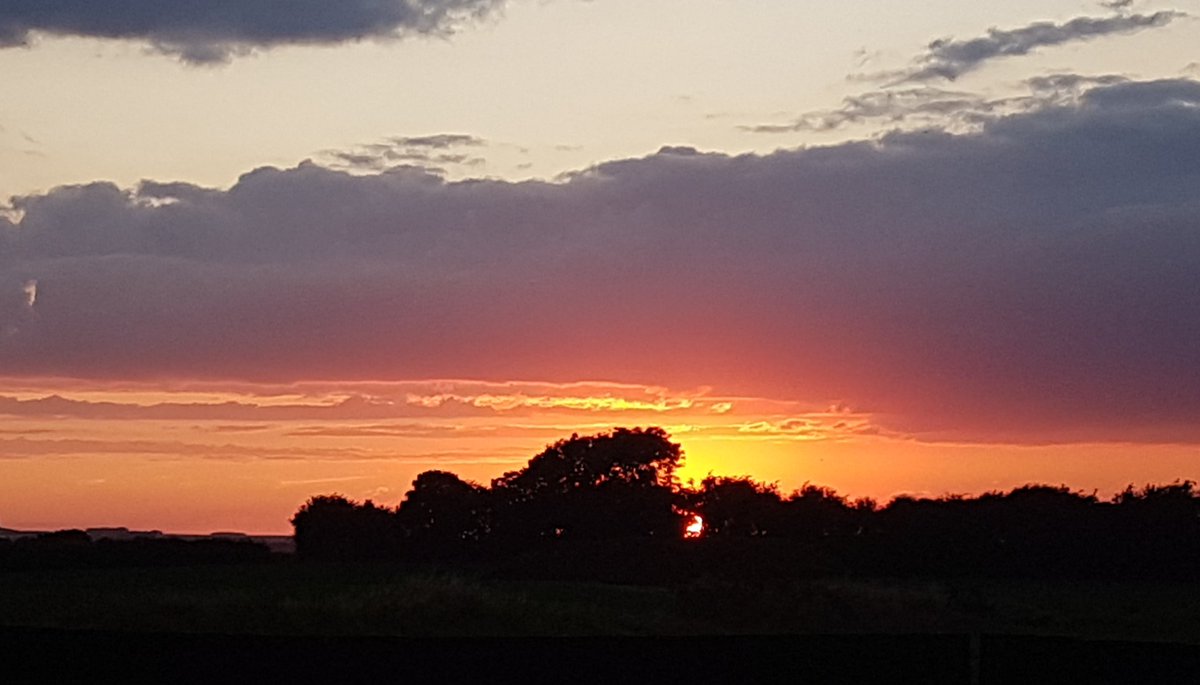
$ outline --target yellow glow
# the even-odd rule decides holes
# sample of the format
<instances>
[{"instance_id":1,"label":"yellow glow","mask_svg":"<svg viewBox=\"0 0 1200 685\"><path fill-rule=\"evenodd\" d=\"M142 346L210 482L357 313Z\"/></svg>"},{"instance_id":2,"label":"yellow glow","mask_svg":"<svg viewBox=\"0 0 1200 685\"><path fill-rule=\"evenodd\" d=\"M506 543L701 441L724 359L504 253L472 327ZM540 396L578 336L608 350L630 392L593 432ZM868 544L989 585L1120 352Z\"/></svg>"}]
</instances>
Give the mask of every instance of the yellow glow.
<instances>
[{"instance_id":1,"label":"yellow glow","mask_svg":"<svg viewBox=\"0 0 1200 685\"><path fill-rule=\"evenodd\" d=\"M691 520L685 528L684 537L687 539L694 539L702 537L704 526L703 518L698 515L692 515Z\"/></svg>"}]
</instances>

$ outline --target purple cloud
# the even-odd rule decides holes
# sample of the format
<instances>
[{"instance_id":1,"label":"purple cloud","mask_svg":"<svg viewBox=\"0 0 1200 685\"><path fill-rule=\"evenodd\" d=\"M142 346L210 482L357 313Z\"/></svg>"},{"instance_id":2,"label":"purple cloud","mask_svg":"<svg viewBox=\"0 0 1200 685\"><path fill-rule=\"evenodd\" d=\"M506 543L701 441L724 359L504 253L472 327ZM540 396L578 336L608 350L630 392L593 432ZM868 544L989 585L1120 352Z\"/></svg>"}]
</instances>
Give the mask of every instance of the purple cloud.
<instances>
[{"instance_id":1,"label":"purple cloud","mask_svg":"<svg viewBox=\"0 0 1200 685\"><path fill-rule=\"evenodd\" d=\"M846 402L893 430L978 439L1001 435L1133 436L1140 440L1192 440L1200 403L1200 296L1200 82L1175 80L1098 84L1070 102L994 119L972 133L916 132L827 147L733 156L673 148L648 157L607 162L555 183L482 180L454 183L411 169L355 176L314 165L251 171L228 191L148 182L133 191L99 183L13 199L16 221L0 227L0 366L6 375L105 378L309 379L518 378L562 381L595 378L678 387L717 386L722 393ZM37 301L29 307L22 286L36 279Z\"/></svg>"}]
</instances>

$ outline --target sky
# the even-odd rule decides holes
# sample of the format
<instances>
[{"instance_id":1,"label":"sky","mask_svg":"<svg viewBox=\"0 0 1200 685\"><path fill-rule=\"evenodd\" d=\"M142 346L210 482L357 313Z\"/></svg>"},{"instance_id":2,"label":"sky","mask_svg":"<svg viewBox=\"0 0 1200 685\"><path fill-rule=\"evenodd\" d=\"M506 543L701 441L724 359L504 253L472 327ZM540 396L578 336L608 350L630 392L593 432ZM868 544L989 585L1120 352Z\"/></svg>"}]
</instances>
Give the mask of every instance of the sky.
<instances>
[{"instance_id":1,"label":"sky","mask_svg":"<svg viewBox=\"0 0 1200 685\"><path fill-rule=\"evenodd\" d=\"M791 490L811 481L855 498L978 493L1039 481L1109 495L1128 485L1200 478L1200 36L1200 2L1035 2L700 0L199 0L193 3L0 0L0 389L0 527L35 529L118 525L181 532L288 533L288 518L309 495L335 492L395 505L419 471L443 468L485 484L559 438L622 426L665 426L686 450L685 478L747 474Z\"/></svg>"}]
</instances>

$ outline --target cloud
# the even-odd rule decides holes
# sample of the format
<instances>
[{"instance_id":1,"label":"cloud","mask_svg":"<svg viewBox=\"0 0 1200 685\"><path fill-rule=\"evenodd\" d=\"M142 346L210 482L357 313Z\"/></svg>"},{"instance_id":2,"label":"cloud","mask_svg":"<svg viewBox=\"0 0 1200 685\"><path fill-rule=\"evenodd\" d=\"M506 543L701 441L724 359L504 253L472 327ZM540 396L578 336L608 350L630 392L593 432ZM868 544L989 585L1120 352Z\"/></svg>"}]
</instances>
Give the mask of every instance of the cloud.
<instances>
[{"instance_id":1,"label":"cloud","mask_svg":"<svg viewBox=\"0 0 1200 685\"><path fill-rule=\"evenodd\" d=\"M397 458L391 454L384 455L369 451L343 447L313 448L270 448L227 444L217 445L169 441L135 440L57 439L33 439L19 437L8 439L0 438L0 458L7 459L103 455L138 455L177 459L194 458L221 460L242 460L259 459L282 460L311 459L366 460Z\"/></svg>"},{"instance_id":2,"label":"cloud","mask_svg":"<svg viewBox=\"0 0 1200 685\"><path fill-rule=\"evenodd\" d=\"M465 148L478 148L488 145L484 139L464 134L437 134L428 136L404 137L393 137L382 142L360 145L349 150L326 150L322 154L332 168L377 171L395 167L408 167L433 173L442 173L447 166L472 167L484 164L486 160L477 154L465 152Z\"/></svg>"},{"instance_id":3,"label":"cloud","mask_svg":"<svg viewBox=\"0 0 1200 685\"><path fill-rule=\"evenodd\" d=\"M37 279L28 279L22 286L21 290L25 300L25 303L28 308L32 308L35 306L37 298Z\"/></svg>"},{"instance_id":4,"label":"cloud","mask_svg":"<svg viewBox=\"0 0 1200 685\"><path fill-rule=\"evenodd\" d=\"M1179 80L1093 84L1061 103L991 118L970 132L913 131L831 146L735 156L673 149L584 169L559 182L451 181L411 169L352 175L313 164L251 171L228 190L149 182L131 190L99 182L14 199L21 220L1 229L0 284L13 284L11 299L0 299L0 324L21 317L20 331L0 339L0 366L8 377L70 377L116 380L206 379L214 383L372 382L418 378L541 379L560 384L586 377L675 388L716 387L711 408L733 396L788 398L820 405L846 401L886 430L951 439L1035 440L1068 434L1078 439L1195 440L1200 401L1200 290L1200 82ZM569 394L528 389L449 388L396 395L528 398ZM396 410L363 389L345 414L396 416ZM38 279L37 317L26 316L16 285ZM453 411L496 411L455 400ZM654 404L658 399L613 391L610 395ZM268 421L258 409L239 420Z\"/></svg>"},{"instance_id":5,"label":"cloud","mask_svg":"<svg viewBox=\"0 0 1200 685\"><path fill-rule=\"evenodd\" d=\"M286 0L190 0L186 2L163 2L159 0L127 0L117 3L88 0L11 0L0 4L0 47L28 46L36 35L70 36L143 42L157 50L193 64L219 63L252 51L286 45L329 45L372 39L393 39L413 35L447 35L467 23L498 11L505 0Z\"/></svg>"},{"instance_id":6,"label":"cloud","mask_svg":"<svg viewBox=\"0 0 1200 685\"><path fill-rule=\"evenodd\" d=\"M791 122L783 124L766 124L740 127L744 130L757 133L779 133L801 131L831 131L855 124L868 123L896 124L915 119L946 119L969 112L976 113L989 108L989 102L980 96L969 93L922 86L913 88L877 90L846 97L839 108L806 113Z\"/></svg>"},{"instance_id":7,"label":"cloud","mask_svg":"<svg viewBox=\"0 0 1200 685\"><path fill-rule=\"evenodd\" d=\"M811 420L800 418L789 418L776 421L760 421L743 424L736 429L741 433L794 437L802 439L822 439L825 435L821 425Z\"/></svg>"},{"instance_id":8,"label":"cloud","mask_svg":"<svg viewBox=\"0 0 1200 685\"><path fill-rule=\"evenodd\" d=\"M1128 82L1128 77L1112 74L1095 76L1069 73L1057 73L1029 78L1023 84L1028 92L1022 95L991 99L969 92L948 90L929 86L879 89L844 98L839 108L805 113L787 123L741 126L741 130L756 133L784 133L802 131L829 131L862 124L882 125L897 128L934 125L944 128L978 128L988 121L1019 112L1027 112L1047 107L1074 104L1091 87Z\"/></svg>"},{"instance_id":9,"label":"cloud","mask_svg":"<svg viewBox=\"0 0 1200 685\"><path fill-rule=\"evenodd\" d=\"M0 435L9 435L26 436L51 434L59 432L54 429L46 428L18 428L16 429L0 429Z\"/></svg>"},{"instance_id":10,"label":"cloud","mask_svg":"<svg viewBox=\"0 0 1200 685\"><path fill-rule=\"evenodd\" d=\"M303 426L291 430L286 434L291 437L344 437L419 438L442 437L475 437L492 435L492 430L470 429L463 426L407 423L405 424L368 424L332 425L328 424Z\"/></svg>"},{"instance_id":11,"label":"cloud","mask_svg":"<svg viewBox=\"0 0 1200 685\"><path fill-rule=\"evenodd\" d=\"M258 394L215 388L205 392L213 399L191 402L171 401L147 402L144 390L114 387L103 391L104 400L89 399L86 391L67 396L56 394L28 398L0 395L0 416L97 420L236 421L370 420L419 417L439 419L504 416L509 418L608 414L617 417L697 412L729 413L736 403L729 398L708 396L705 389L681 392L659 387L604 383L487 382L454 380L424 380L320 387L308 395L302 386L283 389L253 388ZM753 410L779 409L773 401L759 398L737 398L736 405ZM238 432L267 429L267 424L217 426L210 429L218 432ZM287 401L267 401L263 393L286 393Z\"/></svg>"},{"instance_id":12,"label":"cloud","mask_svg":"<svg viewBox=\"0 0 1200 685\"><path fill-rule=\"evenodd\" d=\"M371 476L342 476L338 477L313 478L309 479L296 479L282 480L278 483L280 487L304 486L311 485L327 485L339 483L345 483L369 479Z\"/></svg>"},{"instance_id":13,"label":"cloud","mask_svg":"<svg viewBox=\"0 0 1200 685\"><path fill-rule=\"evenodd\" d=\"M941 79L952 81L996 59L1026 55L1039 49L1164 26L1187 14L1169 9L1149 14L1130 14L1120 13L1105 17L1077 17L1063 23L1037 22L1014 29L989 28L984 36L968 39L943 38L931 42L923 53L914 60L912 66L905 69L852 76L854 80L886 80L893 84L916 83Z\"/></svg>"},{"instance_id":14,"label":"cloud","mask_svg":"<svg viewBox=\"0 0 1200 685\"><path fill-rule=\"evenodd\" d=\"M391 143L397 146L407 148L431 148L442 149L458 147L476 147L486 145L486 140L467 134L435 134L426 136L395 137L390 139Z\"/></svg>"},{"instance_id":15,"label":"cloud","mask_svg":"<svg viewBox=\"0 0 1200 685\"><path fill-rule=\"evenodd\" d=\"M504 449L401 453L391 451L359 449L347 447L264 447L260 445L206 444L164 440L33 439L20 437L8 439L0 437L0 460L34 459L50 457L87 457L101 455L137 456L165 459L200 459L224 461L343 461L356 462L383 461L435 465L457 465L478 464L509 465L524 462L525 450Z\"/></svg>"},{"instance_id":16,"label":"cloud","mask_svg":"<svg viewBox=\"0 0 1200 685\"><path fill-rule=\"evenodd\" d=\"M210 432L219 433L249 433L260 432L270 430L271 426L267 424L227 424L214 426L207 428Z\"/></svg>"}]
</instances>

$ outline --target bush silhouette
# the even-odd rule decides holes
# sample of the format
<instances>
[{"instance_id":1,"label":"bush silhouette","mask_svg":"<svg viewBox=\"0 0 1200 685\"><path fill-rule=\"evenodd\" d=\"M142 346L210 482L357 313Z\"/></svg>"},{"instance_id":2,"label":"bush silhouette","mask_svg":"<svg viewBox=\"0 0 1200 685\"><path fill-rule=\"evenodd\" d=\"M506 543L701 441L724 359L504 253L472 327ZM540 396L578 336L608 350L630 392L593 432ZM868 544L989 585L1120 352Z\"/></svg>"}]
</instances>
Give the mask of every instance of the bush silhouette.
<instances>
[{"instance_id":1,"label":"bush silhouette","mask_svg":"<svg viewBox=\"0 0 1200 685\"><path fill-rule=\"evenodd\" d=\"M298 510L291 520L293 526L297 553L303 557L328 560L382 559L396 556L401 540L401 530L392 511L374 505L370 500L360 505L339 495L313 497Z\"/></svg>"}]
</instances>

